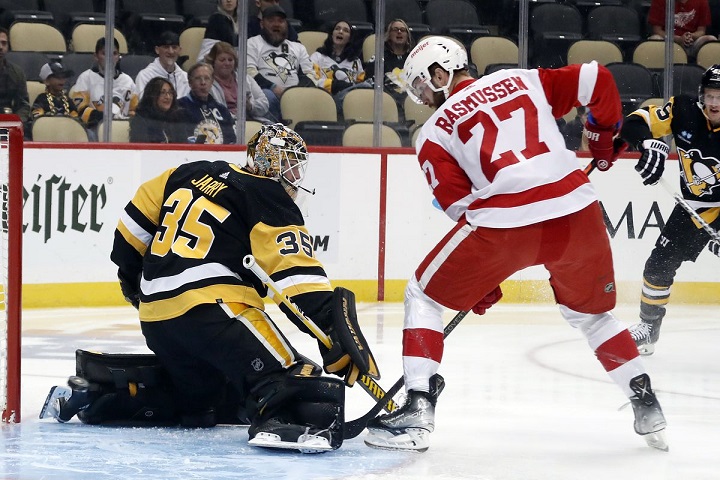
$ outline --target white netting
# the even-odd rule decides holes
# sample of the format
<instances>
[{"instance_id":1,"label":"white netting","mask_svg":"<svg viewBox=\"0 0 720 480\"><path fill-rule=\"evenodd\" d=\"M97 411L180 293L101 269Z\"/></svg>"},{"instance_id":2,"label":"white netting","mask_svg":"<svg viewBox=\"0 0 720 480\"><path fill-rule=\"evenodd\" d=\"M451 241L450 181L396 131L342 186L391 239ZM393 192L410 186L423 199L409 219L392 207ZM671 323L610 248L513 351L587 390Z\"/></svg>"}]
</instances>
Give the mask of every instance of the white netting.
<instances>
[{"instance_id":1,"label":"white netting","mask_svg":"<svg viewBox=\"0 0 720 480\"><path fill-rule=\"evenodd\" d=\"M0 212L1 217L0 240L0 411L5 411L7 407L8 347L7 329L8 321L6 296L8 281L8 206L8 201L9 155L9 129L0 127Z\"/></svg>"}]
</instances>

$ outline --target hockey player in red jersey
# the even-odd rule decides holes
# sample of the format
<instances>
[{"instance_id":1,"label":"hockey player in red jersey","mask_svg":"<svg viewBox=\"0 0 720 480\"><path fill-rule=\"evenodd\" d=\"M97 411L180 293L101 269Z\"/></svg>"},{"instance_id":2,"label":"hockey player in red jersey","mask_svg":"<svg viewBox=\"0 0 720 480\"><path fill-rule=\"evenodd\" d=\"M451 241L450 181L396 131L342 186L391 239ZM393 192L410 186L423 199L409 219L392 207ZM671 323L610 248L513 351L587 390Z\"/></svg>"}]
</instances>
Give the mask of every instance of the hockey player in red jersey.
<instances>
[{"instance_id":1,"label":"hockey player in red jersey","mask_svg":"<svg viewBox=\"0 0 720 480\"><path fill-rule=\"evenodd\" d=\"M579 329L610 377L631 400L635 415L634 429L653 447L667 449L664 433L666 422L630 333L610 312L616 301L612 255L596 193L586 174L579 167L575 153L567 149L555 120L581 104L590 109L586 130L589 147L599 169L608 170L624 147L613 140L622 120L621 102L613 77L608 70L595 62L556 69L505 70L474 80L468 73L467 52L454 41L445 37L429 37L420 42L408 57L403 70L408 92L417 101L437 110L423 126L415 146L421 169L440 206L457 224L420 264L406 287L403 344L404 379L408 396L404 407L369 421L365 444L377 448L424 451L429 447L429 434L434 430L435 390L429 383L441 364L444 349L442 315L444 308L481 314L503 296L499 284L517 271L532 265L544 265L550 273L550 283L562 315L571 326Z\"/></svg>"}]
</instances>

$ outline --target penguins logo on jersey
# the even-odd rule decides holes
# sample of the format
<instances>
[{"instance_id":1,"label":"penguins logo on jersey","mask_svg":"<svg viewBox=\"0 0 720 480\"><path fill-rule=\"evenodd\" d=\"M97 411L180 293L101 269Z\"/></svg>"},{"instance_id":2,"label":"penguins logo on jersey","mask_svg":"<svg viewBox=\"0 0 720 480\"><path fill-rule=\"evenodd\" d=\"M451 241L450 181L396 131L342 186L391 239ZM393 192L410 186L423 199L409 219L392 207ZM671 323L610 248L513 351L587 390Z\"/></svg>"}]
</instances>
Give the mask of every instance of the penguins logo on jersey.
<instances>
[{"instance_id":1,"label":"penguins logo on jersey","mask_svg":"<svg viewBox=\"0 0 720 480\"><path fill-rule=\"evenodd\" d=\"M278 78L280 78L284 84L290 76L292 72L296 70L298 65L296 56L285 53L279 53L274 51L263 57L263 59L268 66L274 71Z\"/></svg>"},{"instance_id":2,"label":"penguins logo on jersey","mask_svg":"<svg viewBox=\"0 0 720 480\"><path fill-rule=\"evenodd\" d=\"M700 151L696 149L686 150L679 148L677 150L681 164L682 174L688 188L695 196L710 195L713 189L720 185L720 161L713 157L703 157Z\"/></svg>"}]
</instances>

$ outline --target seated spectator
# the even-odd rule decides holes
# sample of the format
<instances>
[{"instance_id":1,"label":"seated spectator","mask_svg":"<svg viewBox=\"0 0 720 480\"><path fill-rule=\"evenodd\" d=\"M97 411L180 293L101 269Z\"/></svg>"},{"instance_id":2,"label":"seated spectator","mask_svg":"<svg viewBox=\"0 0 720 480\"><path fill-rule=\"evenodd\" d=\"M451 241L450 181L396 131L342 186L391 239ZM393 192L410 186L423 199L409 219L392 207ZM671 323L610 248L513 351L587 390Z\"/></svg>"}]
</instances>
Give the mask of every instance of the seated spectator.
<instances>
[{"instance_id":1,"label":"seated spectator","mask_svg":"<svg viewBox=\"0 0 720 480\"><path fill-rule=\"evenodd\" d=\"M0 113L18 115L23 122L27 122L30 117L30 105L29 101L25 74L19 66L7 61L5 54L10 50L8 29L0 28Z\"/></svg>"},{"instance_id":2,"label":"seated spectator","mask_svg":"<svg viewBox=\"0 0 720 480\"><path fill-rule=\"evenodd\" d=\"M256 16L250 16L248 20L247 37L248 38L261 34L261 25L262 13L268 6L279 6L279 0L254 0L258 11ZM288 25L288 40L298 42L298 34L292 25Z\"/></svg>"},{"instance_id":3,"label":"seated spectator","mask_svg":"<svg viewBox=\"0 0 720 480\"><path fill-rule=\"evenodd\" d=\"M77 107L81 120L85 123L92 138L97 139L97 125L103 118L103 113L106 102L104 97L105 89L105 38L103 37L97 41L94 54L95 66L81 73L71 90L70 95ZM135 83L130 76L120 71L116 66L119 59L119 44L115 38L112 62L113 68L113 95L111 107L113 119L127 119L134 115L138 100Z\"/></svg>"},{"instance_id":4,"label":"seated spectator","mask_svg":"<svg viewBox=\"0 0 720 480\"><path fill-rule=\"evenodd\" d=\"M207 55L214 44L220 41L226 42L234 46L238 45L237 3L237 0L218 0L217 11L209 16L203 40L200 47L197 60L199 62L204 61L205 56Z\"/></svg>"},{"instance_id":5,"label":"seated spectator","mask_svg":"<svg viewBox=\"0 0 720 480\"><path fill-rule=\"evenodd\" d=\"M238 86L237 77L238 59L235 48L226 42L218 42L211 49L204 60L214 68L214 79L211 94L215 100L228 107L234 118L237 118L237 104ZM267 98L253 78L246 74L245 95L246 118L250 120L256 120L266 123L270 122L265 118L269 105Z\"/></svg>"},{"instance_id":6,"label":"seated spectator","mask_svg":"<svg viewBox=\"0 0 720 480\"><path fill-rule=\"evenodd\" d=\"M588 151L587 140L586 136L583 134L584 126L587 121L588 109L583 106L576 107L577 113L576 117L566 124L561 118L559 122L560 129L565 139L567 148L571 150L582 151Z\"/></svg>"},{"instance_id":7,"label":"seated spectator","mask_svg":"<svg viewBox=\"0 0 720 480\"><path fill-rule=\"evenodd\" d=\"M674 25L674 41L683 47L690 60L694 60L700 47L707 42L718 40L715 36L706 34L706 29L711 23L711 16L708 0L676 0L675 4ZM652 35L648 38L652 40L662 40L666 37L665 25L666 0L652 0L648 14L648 22L652 29Z\"/></svg>"},{"instance_id":8,"label":"seated spectator","mask_svg":"<svg viewBox=\"0 0 720 480\"><path fill-rule=\"evenodd\" d=\"M176 92L171 82L161 77L154 77L148 82L135 114L130 120L130 141L137 143L186 143L188 135L182 111L178 104Z\"/></svg>"},{"instance_id":9,"label":"seated spectator","mask_svg":"<svg viewBox=\"0 0 720 480\"><path fill-rule=\"evenodd\" d=\"M349 22L342 20L335 23L326 40L310 57L317 77L316 85L332 94L340 108L344 97L347 92L358 87L373 88L369 83L364 81L366 76L361 59L359 57L359 49L357 44L354 40Z\"/></svg>"},{"instance_id":10,"label":"seated spectator","mask_svg":"<svg viewBox=\"0 0 720 480\"><path fill-rule=\"evenodd\" d=\"M67 116L75 118L80 117L74 102L68 96L65 89L67 79L73 75L73 72L65 69L62 64L56 61L53 61L42 66L39 75L40 79L45 83L46 87L45 92L38 95L34 100L31 112L31 117L27 125L27 129L31 132L32 121L41 116Z\"/></svg>"},{"instance_id":11,"label":"seated spectator","mask_svg":"<svg viewBox=\"0 0 720 480\"><path fill-rule=\"evenodd\" d=\"M404 20L400 19L395 19L389 23L385 32L384 51L384 89L393 96L400 106L403 104L406 94L402 84L401 77L405 61L415 44L408 26ZM367 64L365 68L367 74L367 78L373 78L375 70L375 56L373 56Z\"/></svg>"},{"instance_id":12,"label":"seated spectator","mask_svg":"<svg viewBox=\"0 0 720 480\"><path fill-rule=\"evenodd\" d=\"M192 66L188 72L188 77L191 93L179 100L180 107L184 110L183 117L190 135L187 140L193 143L224 144L236 143L235 123L231 114L227 107L216 101L210 93L213 83L213 67L203 62L199 62Z\"/></svg>"},{"instance_id":13,"label":"seated spectator","mask_svg":"<svg viewBox=\"0 0 720 480\"><path fill-rule=\"evenodd\" d=\"M315 86L315 73L306 48L300 42L292 42L287 39L288 25L284 10L278 6L270 6L263 11L263 17L261 21L262 34L250 38L247 42L247 66L249 75L253 77L261 88L269 101L269 117L272 122L281 121L280 99L287 88L295 86Z\"/></svg>"},{"instance_id":14,"label":"seated spectator","mask_svg":"<svg viewBox=\"0 0 720 480\"><path fill-rule=\"evenodd\" d=\"M186 96L190 91L187 78L187 74L177 63L179 57L182 49L179 44L179 37L175 32L167 31L161 34L158 38L155 47L155 51L157 58L145 68L138 73L135 80L136 87L139 97L141 99L147 83L153 78L160 77L167 79L172 84L179 97Z\"/></svg>"}]
</instances>

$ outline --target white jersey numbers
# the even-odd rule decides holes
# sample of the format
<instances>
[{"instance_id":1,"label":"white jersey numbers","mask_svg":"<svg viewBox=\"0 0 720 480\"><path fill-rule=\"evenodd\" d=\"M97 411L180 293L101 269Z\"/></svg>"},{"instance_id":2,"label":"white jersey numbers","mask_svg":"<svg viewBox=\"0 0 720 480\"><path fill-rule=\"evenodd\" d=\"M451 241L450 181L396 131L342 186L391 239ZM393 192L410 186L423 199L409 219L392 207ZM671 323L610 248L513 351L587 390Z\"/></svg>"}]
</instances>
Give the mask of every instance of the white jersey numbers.
<instances>
[{"instance_id":1,"label":"white jersey numbers","mask_svg":"<svg viewBox=\"0 0 720 480\"><path fill-rule=\"evenodd\" d=\"M434 172L433 165L429 161L425 160L421 166L422 170L426 173L428 183L431 189L435 189L439 184L439 182L436 177Z\"/></svg>"}]
</instances>

